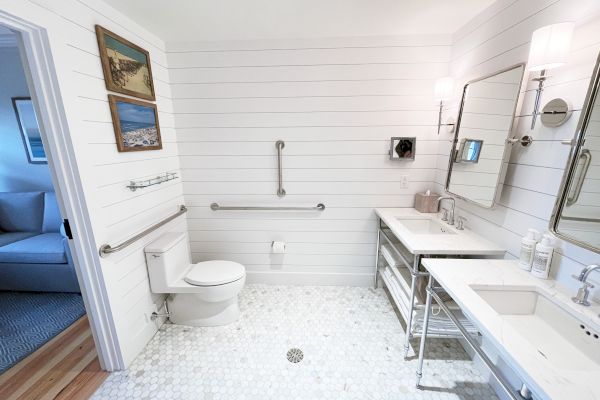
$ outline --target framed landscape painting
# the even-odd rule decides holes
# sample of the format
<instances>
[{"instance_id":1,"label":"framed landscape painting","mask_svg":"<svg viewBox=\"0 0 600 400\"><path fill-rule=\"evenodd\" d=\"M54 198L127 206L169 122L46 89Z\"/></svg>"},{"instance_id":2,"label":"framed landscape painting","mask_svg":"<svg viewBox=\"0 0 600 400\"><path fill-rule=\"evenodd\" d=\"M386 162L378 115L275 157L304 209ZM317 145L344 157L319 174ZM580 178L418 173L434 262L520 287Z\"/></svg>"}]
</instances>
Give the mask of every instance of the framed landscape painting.
<instances>
[{"instance_id":1,"label":"framed landscape painting","mask_svg":"<svg viewBox=\"0 0 600 400\"><path fill-rule=\"evenodd\" d=\"M156 105L154 104L119 96L109 95L109 102L118 151L122 152L152 150L162 149L162 145Z\"/></svg>"},{"instance_id":2,"label":"framed landscape painting","mask_svg":"<svg viewBox=\"0 0 600 400\"><path fill-rule=\"evenodd\" d=\"M140 47L113 33L98 25L95 25L102 66L106 85L108 90L141 98L154 101L155 97L149 53Z\"/></svg>"}]
</instances>

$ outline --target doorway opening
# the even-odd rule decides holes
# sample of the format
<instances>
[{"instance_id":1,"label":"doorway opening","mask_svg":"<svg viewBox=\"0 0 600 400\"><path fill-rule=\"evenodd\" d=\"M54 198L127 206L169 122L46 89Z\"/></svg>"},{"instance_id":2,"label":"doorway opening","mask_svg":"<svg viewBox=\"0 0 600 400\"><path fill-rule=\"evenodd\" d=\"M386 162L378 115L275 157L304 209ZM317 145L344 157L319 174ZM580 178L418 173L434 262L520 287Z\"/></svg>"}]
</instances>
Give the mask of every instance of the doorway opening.
<instances>
[{"instance_id":1,"label":"doorway opening","mask_svg":"<svg viewBox=\"0 0 600 400\"><path fill-rule=\"evenodd\" d=\"M0 398L59 398L73 394L72 384L77 384L77 389L86 388L85 378L107 377L102 369L107 359L105 352L97 351L98 338L92 334L93 322L98 320L96 309L87 317L90 300L81 284L89 280L79 261L87 258L75 255L71 225L68 216L76 213L72 204L63 201L64 193L69 191L59 167L53 163L48 144L56 139L46 135L57 133L44 124L46 115L44 96L35 90L39 85L39 77L34 78L25 44L20 32L0 23L0 286L0 306L3 310L0 316Z\"/></svg>"}]
</instances>

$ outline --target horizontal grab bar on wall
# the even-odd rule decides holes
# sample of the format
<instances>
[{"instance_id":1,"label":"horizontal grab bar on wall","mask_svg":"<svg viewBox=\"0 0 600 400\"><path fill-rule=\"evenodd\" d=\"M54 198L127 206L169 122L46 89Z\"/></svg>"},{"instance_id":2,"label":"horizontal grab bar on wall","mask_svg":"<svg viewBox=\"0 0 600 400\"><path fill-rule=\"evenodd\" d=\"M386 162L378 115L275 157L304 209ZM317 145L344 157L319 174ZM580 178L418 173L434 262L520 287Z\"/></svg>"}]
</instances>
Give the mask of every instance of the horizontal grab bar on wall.
<instances>
[{"instance_id":1,"label":"horizontal grab bar on wall","mask_svg":"<svg viewBox=\"0 0 600 400\"><path fill-rule=\"evenodd\" d=\"M157 223L151 226L138 234L127 240L113 247L108 244L104 244L100 247L99 251L100 257L107 257L109 254L117 252L129 246L138 240L171 221L187 212L187 209L185 205L180 205L179 211Z\"/></svg>"},{"instance_id":2,"label":"horizontal grab bar on wall","mask_svg":"<svg viewBox=\"0 0 600 400\"><path fill-rule=\"evenodd\" d=\"M325 204L320 203L313 207L300 207L278 206L221 206L216 203L211 203L210 208L214 211L224 210L237 211L321 211L325 210Z\"/></svg>"}]
</instances>

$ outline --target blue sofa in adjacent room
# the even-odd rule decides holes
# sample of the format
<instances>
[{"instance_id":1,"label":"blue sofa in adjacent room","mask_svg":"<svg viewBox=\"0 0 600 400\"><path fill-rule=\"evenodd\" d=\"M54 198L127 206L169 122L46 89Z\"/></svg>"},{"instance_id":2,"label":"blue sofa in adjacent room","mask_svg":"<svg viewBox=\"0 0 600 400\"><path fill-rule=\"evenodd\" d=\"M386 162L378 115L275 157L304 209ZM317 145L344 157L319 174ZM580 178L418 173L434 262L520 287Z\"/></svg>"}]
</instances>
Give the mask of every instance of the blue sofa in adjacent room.
<instances>
[{"instance_id":1,"label":"blue sofa in adjacent room","mask_svg":"<svg viewBox=\"0 0 600 400\"><path fill-rule=\"evenodd\" d=\"M68 245L68 240L63 233L62 220L54 192L29 192L13 193L1 192L0 197L0 290L50 292L80 292L73 262Z\"/></svg>"}]
</instances>

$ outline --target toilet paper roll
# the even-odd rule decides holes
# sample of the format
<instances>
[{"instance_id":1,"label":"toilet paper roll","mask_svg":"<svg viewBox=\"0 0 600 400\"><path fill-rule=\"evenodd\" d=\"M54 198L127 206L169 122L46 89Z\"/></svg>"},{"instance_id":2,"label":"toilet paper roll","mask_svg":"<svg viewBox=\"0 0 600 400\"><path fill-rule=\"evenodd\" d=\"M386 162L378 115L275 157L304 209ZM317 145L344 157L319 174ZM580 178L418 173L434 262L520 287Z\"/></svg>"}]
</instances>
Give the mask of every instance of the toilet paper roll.
<instances>
[{"instance_id":1,"label":"toilet paper roll","mask_svg":"<svg viewBox=\"0 0 600 400\"><path fill-rule=\"evenodd\" d=\"M272 242L272 252L275 254L281 254L285 253L286 243L284 242L283 242L276 241Z\"/></svg>"}]
</instances>

